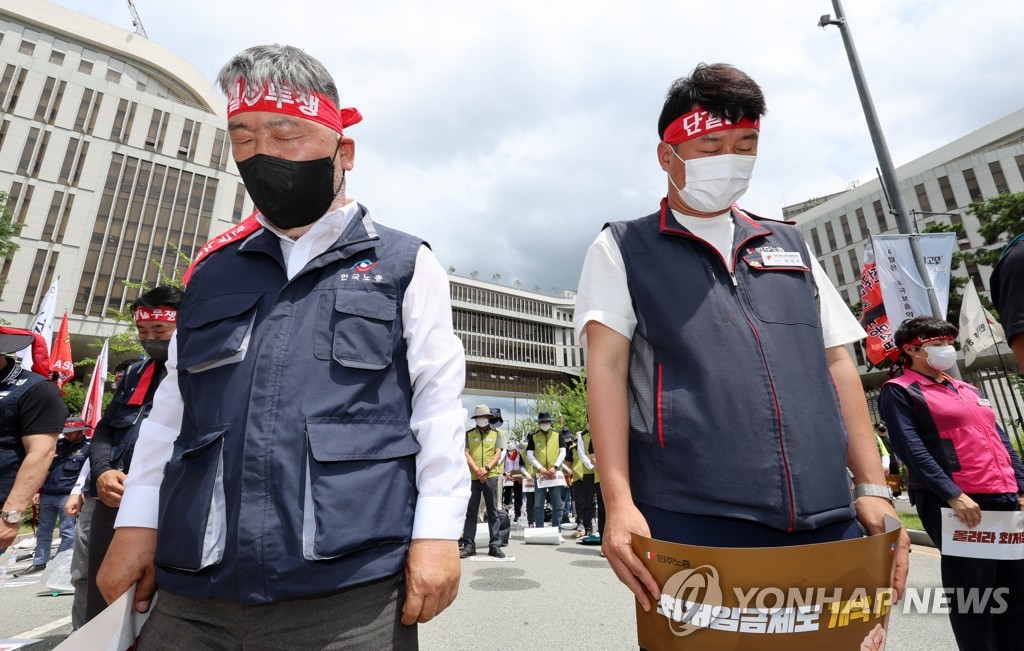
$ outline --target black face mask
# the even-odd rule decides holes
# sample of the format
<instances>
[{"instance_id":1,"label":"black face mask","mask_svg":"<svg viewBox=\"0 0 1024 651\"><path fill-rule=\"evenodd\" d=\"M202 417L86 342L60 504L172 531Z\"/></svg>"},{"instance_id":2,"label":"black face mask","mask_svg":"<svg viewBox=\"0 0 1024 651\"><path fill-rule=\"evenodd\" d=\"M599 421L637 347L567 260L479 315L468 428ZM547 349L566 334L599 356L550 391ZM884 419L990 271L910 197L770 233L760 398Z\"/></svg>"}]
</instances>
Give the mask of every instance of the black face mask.
<instances>
[{"instance_id":1,"label":"black face mask","mask_svg":"<svg viewBox=\"0 0 1024 651\"><path fill-rule=\"evenodd\" d=\"M168 357L168 349L170 340L160 340L151 339L140 341L147 355L157 363L165 363Z\"/></svg>"},{"instance_id":2,"label":"black face mask","mask_svg":"<svg viewBox=\"0 0 1024 651\"><path fill-rule=\"evenodd\" d=\"M237 164L243 182L256 207L269 222L283 231L311 224L324 215L333 201L337 191L334 187L334 168L333 157L307 161L291 161L262 154L257 154Z\"/></svg>"}]
</instances>

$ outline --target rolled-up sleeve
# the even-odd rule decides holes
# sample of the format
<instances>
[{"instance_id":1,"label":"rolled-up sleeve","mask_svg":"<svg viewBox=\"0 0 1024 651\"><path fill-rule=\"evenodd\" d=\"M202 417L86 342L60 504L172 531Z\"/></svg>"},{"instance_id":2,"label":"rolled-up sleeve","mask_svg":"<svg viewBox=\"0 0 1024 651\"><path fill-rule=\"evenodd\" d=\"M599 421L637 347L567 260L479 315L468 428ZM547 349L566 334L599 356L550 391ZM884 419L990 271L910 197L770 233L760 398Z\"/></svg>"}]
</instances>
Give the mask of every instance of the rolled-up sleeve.
<instances>
[{"instance_id":1,"label":"rolled-up sleeve","mask_svg":"<svg viewBox=\"0 0 1024 651\"><path fill-rule=\"evenodd\" d=\"M448 278L429 248L421 247L417 256L414 274L406 291L402 306L404 337L408 348L407 357L413 390L411 428L421 447L416 459L417 502L414 519L412 539L458 539L462 531L470 490L470 477L466 470L464 424L468 416L460 401L465 382L465 362L463 346L453 330Z\"/></svg>"},{"instance_id":2,"label":"rolled-up sleeve","mask_svg":"<svg viewBox=\"0 0 1024 651\"><path fill-rule=\"evenodd\" d=\"M180 431L183 412L183 403L177 379L176 333L170 341L166 366L167 373L157 389L151 411L141 427L134 450L130 472L125 482L125 489L116 521L116 527L130 527L157 528L159 496L165 465L171 458L174 443Z\"/></svg>"}]
</instances>

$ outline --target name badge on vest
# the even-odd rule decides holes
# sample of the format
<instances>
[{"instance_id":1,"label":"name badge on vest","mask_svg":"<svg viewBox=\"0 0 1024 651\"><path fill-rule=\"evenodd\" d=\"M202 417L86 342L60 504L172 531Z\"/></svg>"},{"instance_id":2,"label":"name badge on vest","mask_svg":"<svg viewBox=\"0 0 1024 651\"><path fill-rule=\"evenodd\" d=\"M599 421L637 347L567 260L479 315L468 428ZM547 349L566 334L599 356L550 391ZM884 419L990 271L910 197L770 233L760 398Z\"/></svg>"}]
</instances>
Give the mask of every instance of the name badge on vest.
<instances>
[{"instance_id":1,"label":"name badge on vest","mask_svg":"<svg viewBox=\"0 0 1024 651\"><path fill-rule=\"evenodd\" d=\"M762 263L767 267L804 267L804 262L799 252L771 251L761 251Z\"/></svg>"},{"instance_id":2,"label":"name badge on vest","mask_svg":"<svg viewBox=\"0 0 1024 651\"><path fill-rule=\"evenodd\" d=\"M980 406L990 406L991 404L990 400L985 398L979 398L977 404Z\"/></svg>"}]
</instances>

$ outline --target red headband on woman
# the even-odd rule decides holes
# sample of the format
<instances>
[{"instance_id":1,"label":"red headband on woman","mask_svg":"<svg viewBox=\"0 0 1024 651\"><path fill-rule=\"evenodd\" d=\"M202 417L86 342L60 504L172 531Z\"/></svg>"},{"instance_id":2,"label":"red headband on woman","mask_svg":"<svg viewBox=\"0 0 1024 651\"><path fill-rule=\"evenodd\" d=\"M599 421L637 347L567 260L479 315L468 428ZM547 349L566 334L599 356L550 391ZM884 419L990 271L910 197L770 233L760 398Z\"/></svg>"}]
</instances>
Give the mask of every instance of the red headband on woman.
<instances>
[{"instance_id":1,"label":"red headband on woman","mask_svg":"<svg viewBox=\"0 0 1024 651\"><path fill-rule=\"evenodd\" d=\"M725 118L715 116L697 106L695 109L681 116L669 124L664 133L663 141L671 145L677 144L706 134L729 129L746 128L759 129L760 119L754 120L744 117L736 122L732 122Z\"/></svg>"},{"instance_id":2,"label":"red headband on woman","mask_svg":"<svg viewBox=\"0 0 1024 651\"><path fill-rule=\"evenodd\" d=\"M342 134L343 129L362 121L362 116L356 108L344 108L339 110L328 97L315 91L295 91L288 85L268 82L255 94L250 94L246 83L240 79L228 95L228 118L243 112L260 111L275 112L317 122Z\"/></svg>"},{"instance_id":3,"label":"red headband on woman","mask_svg":"<svg viewBox=\"0 0 1024 651\"><path fill-rule=\"evenodd\" d=\"M942 335L933 337L921 339L922 338L915 338L904 343L904 345L920 346L925 343L933 341L942 340L946 340L953 341L954 337L947 335Z\"/></svg>"}]
</instances>

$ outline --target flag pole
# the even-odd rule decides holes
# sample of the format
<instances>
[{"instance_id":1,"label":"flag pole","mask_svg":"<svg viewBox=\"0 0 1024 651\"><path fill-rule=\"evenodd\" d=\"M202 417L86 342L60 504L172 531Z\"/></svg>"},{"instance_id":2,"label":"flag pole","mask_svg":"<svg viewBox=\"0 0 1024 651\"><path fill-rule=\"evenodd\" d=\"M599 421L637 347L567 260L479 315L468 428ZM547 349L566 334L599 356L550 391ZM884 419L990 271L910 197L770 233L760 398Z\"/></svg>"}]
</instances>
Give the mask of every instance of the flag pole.
<instances>
[{"instance_id":1,"label":"flag pole","mask_svg":"<svg viewBox=\"0 0 1024 651\"><path fill-rule=\"evenodd\" d=\"M1014 387L1011 383L1010 388L1010 394L1018 417L1013 430L1014 437L1021 454L1024 454L1024 450L1018 430L1019 427L1024 427L1024 416L1022 416L1021 408ZM1009 374L1005 361L999 349L993 328L987 327L990 333L1002 371L1004 375L1004 379L1008 378Z\"/></svg>"}]
</instances>

